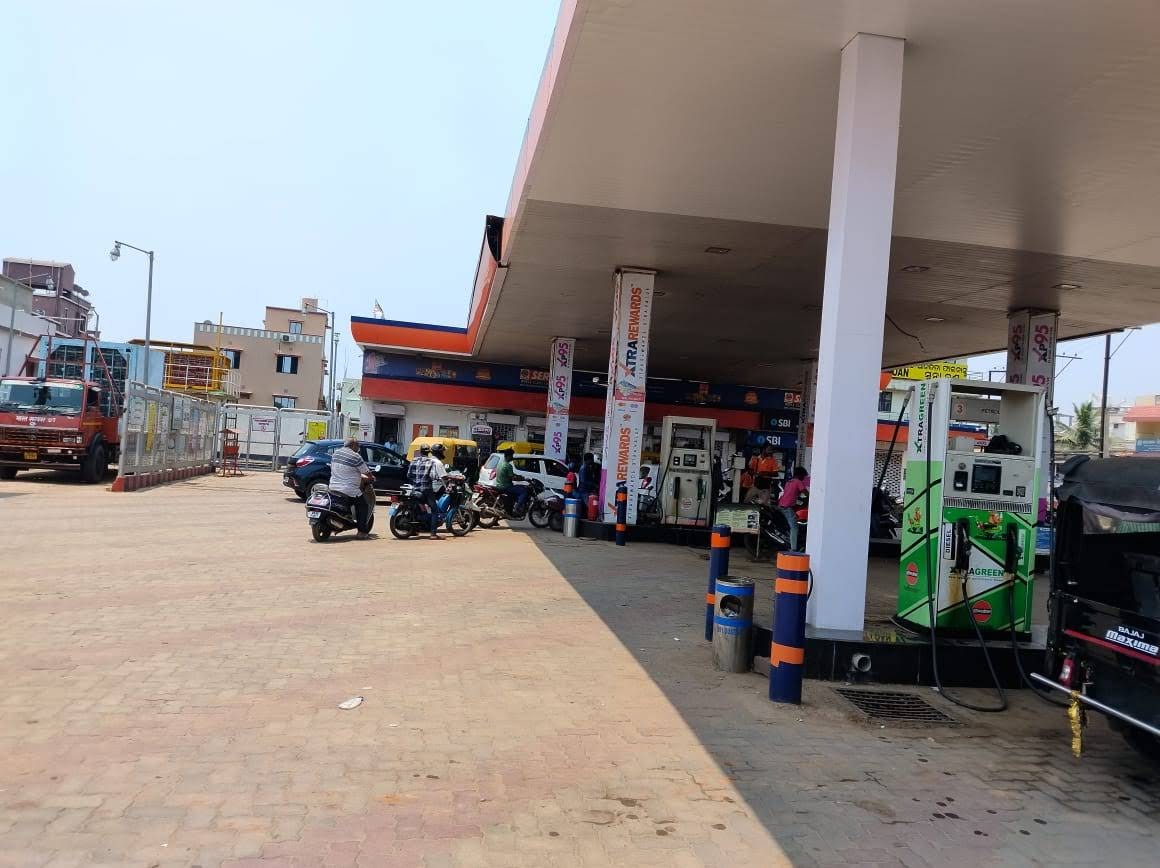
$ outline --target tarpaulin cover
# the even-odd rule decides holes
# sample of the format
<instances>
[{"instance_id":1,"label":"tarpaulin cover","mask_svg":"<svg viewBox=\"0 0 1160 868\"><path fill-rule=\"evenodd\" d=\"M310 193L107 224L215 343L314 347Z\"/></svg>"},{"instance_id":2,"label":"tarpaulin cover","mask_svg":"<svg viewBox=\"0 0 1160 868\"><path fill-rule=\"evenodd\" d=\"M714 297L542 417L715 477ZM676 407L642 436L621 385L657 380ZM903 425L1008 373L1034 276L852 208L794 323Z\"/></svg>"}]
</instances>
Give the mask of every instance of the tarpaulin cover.
<instances>
[{"instance_id":1,"label":"tarpaulin cover","mask_svg":"<svg viewBox=\"0 0 1160 868\"><path fill-rule=\"evenodd\" d=\"M1075 498L1086 505L1097 504L1118 508L1124 513L1114 516L1105 511L1101 513L1125 520L1144 522L1155 521L1144 514L1160 512L1160 459L1124 457L1104 459L1072 459L1063 468L1064 480L1056 491L1061 503ZM1127 512L1136 513L1129 518Z\"/></svg>"}]
</instances>

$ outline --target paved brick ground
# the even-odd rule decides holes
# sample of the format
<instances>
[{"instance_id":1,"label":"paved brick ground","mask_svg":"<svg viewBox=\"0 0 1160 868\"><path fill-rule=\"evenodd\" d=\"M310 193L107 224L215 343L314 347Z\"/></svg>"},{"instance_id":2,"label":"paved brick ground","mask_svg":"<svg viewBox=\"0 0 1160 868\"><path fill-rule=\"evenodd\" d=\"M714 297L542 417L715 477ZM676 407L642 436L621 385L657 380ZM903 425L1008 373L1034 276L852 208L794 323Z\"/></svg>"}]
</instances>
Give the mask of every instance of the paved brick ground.
<instances>
[{"instance_id":1,"label":"paved brick ground","mask_svg":"<svg viewBox=\"0 0 1160 868\"><path fill-rule=\"evenodd\" d=\"M1012 714L991 718L952 712L961 725L920 729L882 728L859 719L827 685L810 684L802 709L769 705L761 678L712 672L702 630L704 560L687 549L568 541L547 532L479 531L460 541L395 540L310 542L301 505L283 498L273 477L259 475L233 480L201 480L123 496L63 482L0 482L4 548L0 579L0 865L245 865L498 866L858 864L1153 864L1156 857L1160 783L1101 723L1092 727L1090 755L1078 763L1068 753L1062 715L1020 696ZM366 697L355 711L336 707L353 694Z\"/></svg>"}]
</instances>

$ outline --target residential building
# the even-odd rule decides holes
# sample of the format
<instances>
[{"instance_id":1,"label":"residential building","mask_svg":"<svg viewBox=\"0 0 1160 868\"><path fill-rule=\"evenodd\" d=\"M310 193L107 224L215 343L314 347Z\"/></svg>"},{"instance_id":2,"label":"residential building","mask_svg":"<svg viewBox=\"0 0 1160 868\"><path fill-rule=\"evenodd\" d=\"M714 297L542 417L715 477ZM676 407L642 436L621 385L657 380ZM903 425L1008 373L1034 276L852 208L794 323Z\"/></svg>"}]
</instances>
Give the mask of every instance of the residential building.
<instances>
[{"instance_id":1,"label":"residential building","mask_svg":"<svg viewBox=\"0 0 1160 868\"><path fill-rule=\"evenodd\" d=\"M50 321L32 314L34 307L34 290L23 283L0 275L0 375L17 375L21 373L23 361L41 336L58 334L56 328Z\"/></svg>"},{"instance_id":2,"label":"residential building","mask_svg":"<svg viewBox=\"0 0 1160 868\"><path fill-rule=\"evenodd\" d=\"M328 316L318 309L317 299L304 298L299 308L267 306L262 328L217 324L208 320L194 324L193 344L223 350L236 374L238 397L242 403L283 408L325 409L323 386L326 371L325 338Z\"/></svg>"},{"instance_id":3,"label":"residential building","mask_svg":"<svg viewBox=\"0 0 1160 868\"><path fill-rule=\"evenodd\" d=\"M11 258L4 258L2 275L31 288L33 297L30 313L49 319L55 324L57 334L66 337L78 337L83 335L93 306L88 299L88 292L75 282L75 272L71 264L53 261Z\"/></svg>"},{"instance_id":4,"label":"residential building","mask_svg":"<svg viewBox=\"0 0 1160 868\"><path fill-rule=\"evenodd\" d=\"M340 430L343 437L360 437L361 389L361 378L344 378L340 384L339 412L342 423Z\"/></svg>"},{"instance_id":5,"label":"residential building","mask_svg":"<svg viewBox=\"0 0 1160 868\"><path fill-rule=\"evenodd\" d=\"M1123 413L1124 423L1131 423L1134 427L1134 453L1139 454L1153 454L1160 457L1160 395L1137 396L1134 404Z\"/></svg>"}]
</instances>

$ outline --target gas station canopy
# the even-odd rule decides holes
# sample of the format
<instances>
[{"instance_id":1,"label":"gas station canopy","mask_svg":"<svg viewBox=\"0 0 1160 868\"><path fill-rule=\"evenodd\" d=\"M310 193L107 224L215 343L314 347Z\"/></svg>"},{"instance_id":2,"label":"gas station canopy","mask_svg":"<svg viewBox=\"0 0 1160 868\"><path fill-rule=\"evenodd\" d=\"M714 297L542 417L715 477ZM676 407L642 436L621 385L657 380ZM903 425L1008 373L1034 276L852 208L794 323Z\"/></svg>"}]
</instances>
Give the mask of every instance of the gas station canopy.
<instances>
[{"instance_id":1,"label":"gas station canopy","mask_svg":"<svg viewBox=\"0 0 1160 868\"><path fill-rule=\"evenodd\" d=\"M1060 338L1160 321L1160 51L1155 40L1160 14L1150 0L1101 5L1079 0L922 0L737 0L727 3L662 0L564 0L515 174L496 268L485 245L468 324L438 346L500 362L544 366L553 335L577 337L577 365L599 370L607 365L613 270L622 265L657 270L649 374L787 387L801 380L801 360L817 355L842 47L858 32L905 38L901 121L883 366L967 355L1003 347L1008 309L1032 307L1061 311ZM363 322L353 326L363 345L429 350L431 329Z\"/></svg>"}]
</instances>

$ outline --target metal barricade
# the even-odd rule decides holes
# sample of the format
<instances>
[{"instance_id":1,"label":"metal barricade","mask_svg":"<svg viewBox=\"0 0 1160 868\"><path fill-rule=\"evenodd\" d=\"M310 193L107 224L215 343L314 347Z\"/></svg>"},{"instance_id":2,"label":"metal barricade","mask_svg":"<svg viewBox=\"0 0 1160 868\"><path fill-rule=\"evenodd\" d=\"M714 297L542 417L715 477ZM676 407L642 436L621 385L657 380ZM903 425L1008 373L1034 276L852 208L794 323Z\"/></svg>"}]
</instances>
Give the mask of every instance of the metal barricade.
<instances>
[{"instance_id":1,"label":"metal barricade","mask_svg":"<svg viewBox=\"0 0 1160 868\"><path fill-rule=\"evenodd\" d=\"M331 414L324 410L294 409L255 405L227 404L222 407L222 424L218 426L219 431L227 429L237 433L237 466L244 469L277 471L281 469L305 441L329 438L332 425ZM221 457L222 444L219 436L217 456Z\"/></svg>"},{"instance_id":2,"label":"metal barricade","mask_svg":"<svg viewBox=\"0 0 1160 868\"><path fill-rule=\"evenodd\" d=\"M207 468L214 462L220 407L214 402L130 381L125 384L125 410L120 423L121 445L118 467L118 478L124 488L124 479L149 477L151 481L162 481L152 477L175 478L171 472Z\"/></svg>"}]
</instances>

